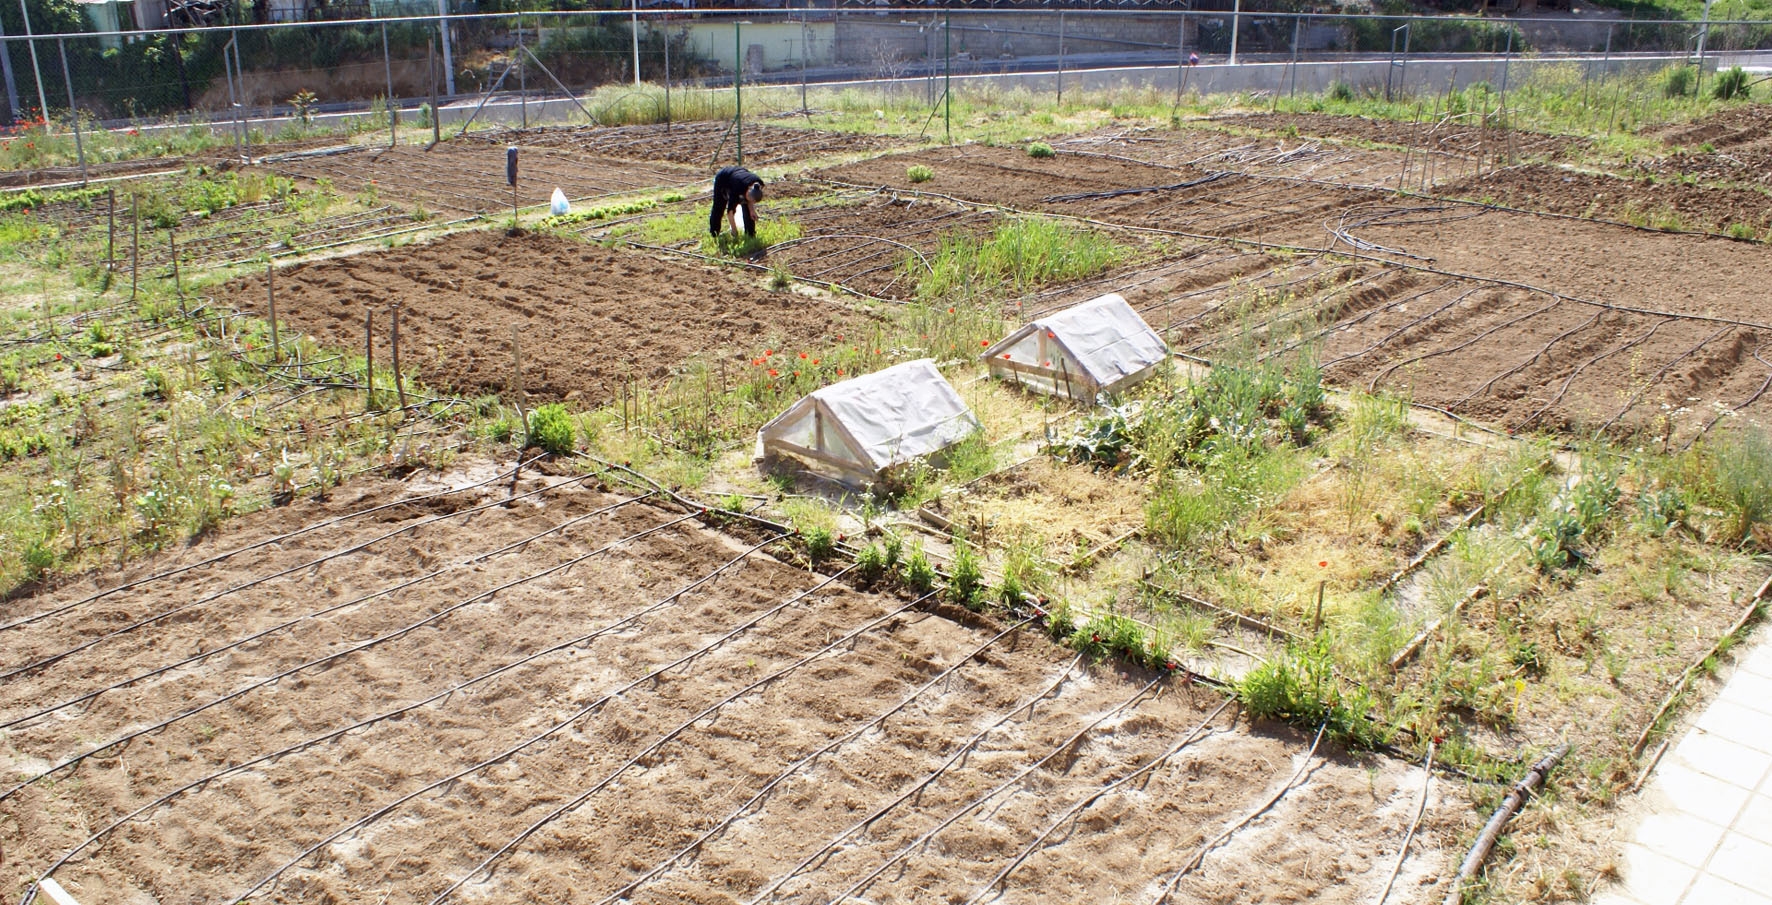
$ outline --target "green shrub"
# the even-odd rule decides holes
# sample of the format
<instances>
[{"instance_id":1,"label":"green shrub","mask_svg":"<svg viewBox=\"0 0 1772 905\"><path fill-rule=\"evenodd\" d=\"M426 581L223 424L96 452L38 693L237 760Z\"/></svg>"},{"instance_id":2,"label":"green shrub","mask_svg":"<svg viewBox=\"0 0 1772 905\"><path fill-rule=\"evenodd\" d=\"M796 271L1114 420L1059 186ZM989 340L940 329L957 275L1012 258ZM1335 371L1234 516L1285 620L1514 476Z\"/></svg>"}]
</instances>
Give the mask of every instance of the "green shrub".
<instances>
[{"instance_id":1,"label":"green shrub","mask_svg":"<svg viewBox=\"0 0 1772 905\"><path fill-rule=\"evenodd\" d=\"M1367 694L1359 688L1343 689L1334 673L1334 663L1329 651L1328 636L1324 634L1307 646L1289 650L1250 670L1236 685L1237 696L1251 716L1286 721L1308 731L1323 727L1327 736L1355 748L1370 748L1382 741L1376 727L1365 717L1373 705Z\"/></svg>"},{"instance_id":2,"label":"green shrub","mask_svg":"<svg viewBox=\"0 0 1772 905\"><path fill-rule=\"evenodd\" d=\"M1726 434L1711 445L1709 455L1712 503L1724 512L1717 539L1726 544L1741 544L1749 538L1755 525L1767 522L1772 515L1772 439L1761 429L1744 429Z\"/></svg>"},{"instance_id":3,"label":"green shrub","mask_svg":"<svg viewBox=\"0 0 1772 905\"><path fill-rule=\"evenodd\" d=\"M1353 88L1349 83L1342 81L1334 81L1330 87L1328 94L1331 99L1338 102L1346 103L1354 101L1355 95Z\"/></svg>"},{"instance_id":4,"label":"green shrub","mask_svg":"<svg viewBox=\"0 0 1772 905\"><path fill-rule=\"evenodd\" d=\"M1678 65L1668 69L1664 75L1662 87L1664 95L1669 98L1678 98L1690 96L1695 93L1698 79L1698 71L1696 67L1688 65Z\"/></svg>"},{"instance_id":5,"label":"green shrub","mask_svg":"<svg viewBox=\"0 0 1772 905\"><path fill-rule=\"evenodd\" d=\"M907 586L918 593L927 593L934 588L937 576L921 546L914 549L903 565L903 577Z\"/></svg>"},{"instance_id":6,"label":"green shrub","mask_svg":"<svg viewBox=\"0 0 1772 905\"><path fill-rule=\"evenodd\" d=\"M1052 158L1056 155L1054 149L1048 144L1041 142L1035 142L1029 144L1026 149L1027 156L1038 159L1043 159Z\"/></svg>"},{"instance_id":7,"label":"green shrub","mask_svg":"<svg viewBox=\"0 0 1772 905\"><path fill-rule=\"evenodd\" d=\"M956 544L955 553L950 571L950 580L948 586L948 597L972 610L981 607L983 592L986 586L979 555L970 544L961 542Z\"/></svg>"},{"instance_id":8,"label":"green shrub","mask_svg":"<svg viewBox=\"0 0 1772 905\"><path fill-rule=\"evenodd\" d=\"M1746 99L1750 93L1750 82L1747 73L1738 65L1719 74L1712 91L1713 97L1720 100Z\"/></svg>"},{"instance_id":9,"label":"green shrub","mask_svg":"<svg viewBox=\"0 0 1772 905\"><path fill-rule=\"evenodd\" d=\"M815 562L828 558L835 550L835 536L830 528L822 526L813 526L806 529L803 534L807 547L809 557Z\"/></svg>"},{"instance_id":10,"label":"green shrub","mask_svg":"<svg viewBox=\"0 0 1772 905\"><path fill-rule=\"evenodd\" d=\"M860 551L856 560L856 571L859 578L864 582L871 583L885 573L887 567L885 554L879 544L869 544Z\"/></svg>"},{"instance_id":11,"label":"green shrub","mask_svg":"<svg viewBox=\"0 0 1772 905\"><path fill-rule=\"evenodd\" d=\"M907 178L912 183L921 183L931 181L934 177L934 172L930 167L922 165L912 165L907 168Z\"/></svg>"},{"instance_id":12,"label":"green shrub","mask_svg":"<svg viewBox=\"0 0 1772 905\"><path fill-rule=\"evenodd\" d=\"M530 413L526 446L538 447L552 455L565 455L574 451L576 438L575 426L571 417L562 404L552 403L538 407Z\"/></svg>"}]
</instances>

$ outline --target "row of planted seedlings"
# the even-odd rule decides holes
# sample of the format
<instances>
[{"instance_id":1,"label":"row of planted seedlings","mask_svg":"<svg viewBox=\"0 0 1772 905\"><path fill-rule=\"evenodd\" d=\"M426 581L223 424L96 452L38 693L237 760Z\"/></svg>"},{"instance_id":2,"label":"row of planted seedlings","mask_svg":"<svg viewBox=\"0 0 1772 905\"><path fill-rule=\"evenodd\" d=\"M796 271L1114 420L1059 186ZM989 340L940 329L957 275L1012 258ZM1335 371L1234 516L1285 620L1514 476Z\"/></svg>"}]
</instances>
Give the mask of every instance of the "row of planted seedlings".
<instances>
[{"instance_id":1,"label":"row of planted seedlings","mask_svg":"<svg viewBox=\"0 0 1772 905\"><path fill-rule=\"evenodd\" d=\"M230 515L286 501L299 492L321 492L363 469L446 460L462 445L464 427L494 418L499 413L433 395L409 374L402 375L410 406L398 409L396 379L385 364L375 369L373 395L368 390L364 353L322 349L306 337L282 330L274 346L269 324L217 304L210 295L228 274L144 274L133 289L86 270L59 270L27 248L0 245L0 269L19 285L15 306L0 313L0 549L0 588L11 591L29 583L130 559L213 528Z\"/></svg>"}]
</instances>

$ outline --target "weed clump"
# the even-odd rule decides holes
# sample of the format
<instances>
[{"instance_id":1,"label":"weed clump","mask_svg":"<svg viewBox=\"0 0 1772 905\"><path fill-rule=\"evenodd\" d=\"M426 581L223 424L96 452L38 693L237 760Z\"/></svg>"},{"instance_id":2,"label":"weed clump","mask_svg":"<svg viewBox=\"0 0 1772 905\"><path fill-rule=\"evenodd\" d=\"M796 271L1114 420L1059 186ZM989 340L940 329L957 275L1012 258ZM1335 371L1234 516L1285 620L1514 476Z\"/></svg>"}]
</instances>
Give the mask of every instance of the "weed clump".
<instances>
[{"instance_id":1,"label":"weed clump","mask_svg":"<svg viewBox=\"0 0 1772 905\"><path fill-rule=\"evenodd\" d=\"M1713 98L1724 101L1749 98L1750 90L1750 83L1747 73L1738 65L1719 74L1712 91Z\"/></svg>"},{"instance_id":2,"label":"weed clump","mask_svg":"<svg viewBox=\"0 0 1772 905\"><path fill-rule=\"evenodd\" d=\"M1359 688L1344 689L1334 673L1334 663L1326 635L1297 647L1253 668L1235 685L1238 698L1251 716L1284 721L1306 729L1322 728L1326 736L1353 748L1372 748L1383 741L1377 727L1365 717L1374 705L1368 694Z\"/></svg>"},{"instance_id":3,"label":"weed clump","mask_svg":"<svg viewBox=\"0 0 1772 905\"><path fill-rule=\"evenodd\" d=\"M1055 151L1050 145L1042 142L1034 142L1027 145L1026 152L1029 157L1037 159L1046 159L1055 157Z\"/></svg>"},{"instance_id":4,"label":"weed clump","mask_svg":"<svg viewBox=\"0 0 1772 905\"><path fill-rule=\"evenodd\" d=\"M530 413L526 446L536 446L553 455L567 455L575 449L576 431L572 420L562 404L552 403L537 408Z\"/></svg>"},{"instance_id":5,"label":"weed clump","mask_svg":"<svg viewBox=\"0 0 1772 905\"><path fill-rule=\"evenodd\" d=\"M923 549L919 547L913 550L903 565L902 575L906 585L918 593L927 593L934 588L937 576Z\"/></svg>"},{"instance_id":6,"label":"weed clump","mask_svg":"<svg viewBox=\"0 0 1772 905\"><path fill-rule=\"evenodd\" d=\"M957 543L951 568L948 595L950 599L971 609L980 609L986 584L979 555L970 544Z\"/></svg>"},{"instance_id":7,"label":"weed clump","mask_svg":"<svg viewBox=\"0 0 1772 905\"><path fill-rule=\"evenodd\" d=\"M933 179L935 174L932 168L922 165L912 165L907 168L907 177L910 182L914 184L927 182Z\"/></svg>"}]
</instances>

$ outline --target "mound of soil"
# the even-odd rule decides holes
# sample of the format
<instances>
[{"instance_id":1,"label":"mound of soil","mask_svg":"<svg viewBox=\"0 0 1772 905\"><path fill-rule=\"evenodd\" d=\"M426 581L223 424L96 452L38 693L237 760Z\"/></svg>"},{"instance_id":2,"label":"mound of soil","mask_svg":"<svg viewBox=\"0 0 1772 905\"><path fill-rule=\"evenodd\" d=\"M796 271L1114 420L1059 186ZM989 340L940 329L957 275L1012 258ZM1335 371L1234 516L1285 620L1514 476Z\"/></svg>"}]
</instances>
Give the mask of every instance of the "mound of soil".
<instances>
[{"instance_id":1,"label":"mound of soil","mask_svg":"<svg viewBox=\"0 0 1772 905\"><path fill-rule=\"evenodd\" d=\"M1505 138L1515 154L1528 158L1553 158L1585 143L1581 138L1517 130L1505 134L1483 130L1463 121L1409 123L1329 114L1238 114L1214 118L1214 122L1266 132L1378 143L1466 155L1492 153L1495 146Z\"/></svg>"},{"instance_id":2,"label":"mound of soil","mask_svg":"<svg viewBox=\"0 0 1772 905\"><path fill-rule=\"evenodd\" d=\"M1728 150L1750 145L1772 145L1772 105L1751 103L1727 108L1692 122L1676 124L1645 130L1649 134L1671 147L1695 148L1706 143L1719 150Z\"/></svg>"},{"instance_id":3,"label":"mound of soil","mask_svg":"<svg viewBox=\"0 0 1772 905\"><path fill-rule=\"evenodd\" d=\"M729 163L735 158L737 138L728 122L701 121L672 124L654 124L606 128L592 127L561 127L465 136L463 141L481 141L504 145L566 149L594 155L642 161L664 161L709 168ZM794 163L837 154L883 150L906 145L904 140L893 136L871 135L746 123L742 137L745 163L751 167Z\"/></svg>"},{"instance_id":4,"label":"mound of soil","mask_svg":"<svg viewBox=\"0 0 1772 905\"><path fill-rule=\"evenodd\" d=\"M1450 184L1436 191L1440 195L1497 203L1508 207L1688 230L1723 232L1733 225L1743 224L1761 233L1772 229L1772 194L1748 189L1725 189L1650 179L1627 179L1599 174L1568 171L1548 166L1536 165L1501 170Z\"/></svg>"},{"instance_id":5,"label":"mound of soil","mask_svg":"<svg viewBox=\"0 0 1772 905\"><path fill-rule=\"evenodd\" d=\"M365 311L377 311L378 359L387 351L387 308L400 308L403 365L416 366L426 384L472 394L506 391L511 385L511 328L522 331L524 389L529 398L599 403L615 397L626 379L659 380L698 354L741 361L768 347L812 341L842 331L861 316L790 292L765 291L720 271L546 235L510 237L501 232L471 232L397 250L372 252L296 265L277 272L276 285L279 319L332 348L362 349ZM257 275L228 283L222 291L231 304L265 314L265 277Z\"/></svg>"},{"instance_id":6,"label":"mound of soil","mask_svg":"<svg viewBox=\"0 0 1772 905\"><path fill-rule=\"evenodd\" d=\"M874 901L963 901L1014 865L1000 899L1015 902L1147 901L1212 839L1279 794L1274 806L1207 853L1176 900L1304 901L1350 905L1375 899L1425 791L1427 812L1391 901L1437 902L1473 817L1461 784L1391 759L1349 756L1284 727L1248 724L1216 694L1169 677L1085 662L1040 633L831 581L608 485L479 466L445 479L453 494L400 504L435 489L366 483L242 520L127 576L105 575L0 605L4 620L42 616L7 631L0 672L88 641L89 648L0 682L0 719L11 724L0 757L1 880L16 891L77 847L54 877L83 901L427 902L459 882L453 901L671 902L824 901L852 888ZM163 725L39 783L16 782L162 721ZM108 686L89 702L31 715Z\"/></svg>"}]
</instances>

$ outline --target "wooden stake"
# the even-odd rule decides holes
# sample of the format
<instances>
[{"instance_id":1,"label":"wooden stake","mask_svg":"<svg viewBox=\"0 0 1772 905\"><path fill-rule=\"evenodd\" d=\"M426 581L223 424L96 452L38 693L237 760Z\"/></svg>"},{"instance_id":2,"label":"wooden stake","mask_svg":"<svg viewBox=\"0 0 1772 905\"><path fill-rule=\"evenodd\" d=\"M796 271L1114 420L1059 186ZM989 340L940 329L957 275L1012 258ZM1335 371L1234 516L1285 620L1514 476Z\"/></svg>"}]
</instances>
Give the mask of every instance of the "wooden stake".
<instances>
[{"instance_id":1,"label":"wooden stake","mask_svg":"<svg viewBox=\"0 0 1772 905\"><path fill-rule=\"evenodd\" d=\"M180 273L178 254L176 245L175 230L169 230L168 235L173 274L175 281L175 290L181 301L181 311L183 308L182 279Z\"/></svg>"},{"instance_id":2,"label":"wooden stake","mask_svg":"<svg viewBox=\"0 0 1772 905\"><path fill-rule=\"evenodd\" d=\"M1319 633L1321 624L1326 584L1326 580L1320 580L1318 589L1312 634L1315 635Z\"/></svg>"},{"instance_id":3,"label":"wooden stake","mask_svg":"<svg viewBox=\"0 0 1772 905\"><path fill-rule=\"evenodd\" d=\"M273 362L281 362L281 353L278 322L274 291L274 266L267 260L267 289L269 316L272 344Z\"/></svg>"},{"instance_id":4,"label":"wooden stake","mask_svg":"<svg viewBox=\"0 0 1772 905\"><path fill-rule=\"evenodd\" d=\"M114 187L107 190L108 202L107 258L106 272L114 272L115 256L115 191Z\"/></svg>"},{"instance_id":5,"label":"wooden stake","mask_svg":"<svg viewBox=\"0 0 1772 905\"><path fill-rule=\"evenodd\" d=\"M366 391L365 412L371 412L375 411L374 404L373 331L373 309L366 311L365 316Z\"/></svg>"},{"instance_id":6,"label":"wooden stake","mask_svg":"<svg viewBox=\"0 0 1772 905\"><path fill-rule=\"evenodd\" d=\"M132 274L131 297L132 302L136 301L139 281L139 253L140 219L139 206L136 194L132 191L131 198L133 221L132 244L131 254L132 258Z\"/></svg>"},{"instance_id":7,"label":"wooden stake","mask_svg":"<svg viewBox=\"0 0 1772 905\"><path fill-rule=\"evenodd\" d=\"M518 410L520 419L527 429L527 419L524 407L522 375L522 363L519 333L519 328L513 324L511 331L512 339L513 367L513 379L512 390L515 403Z\"/></svg>"},{"instance_id":8,"label":"wooden stake","mask_svg":"<svg viewBox=\"0 0 1772 905\"><path fill-rule=\"evenodd\" d=\"M395 382L401 410L403 418L408 405L403 382L403 376L400 365L399 324L400 307L394 307L391 312L392 321L391 330L392 363Z\"/></svg>"}]
</instances>

